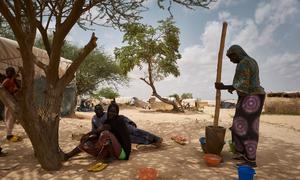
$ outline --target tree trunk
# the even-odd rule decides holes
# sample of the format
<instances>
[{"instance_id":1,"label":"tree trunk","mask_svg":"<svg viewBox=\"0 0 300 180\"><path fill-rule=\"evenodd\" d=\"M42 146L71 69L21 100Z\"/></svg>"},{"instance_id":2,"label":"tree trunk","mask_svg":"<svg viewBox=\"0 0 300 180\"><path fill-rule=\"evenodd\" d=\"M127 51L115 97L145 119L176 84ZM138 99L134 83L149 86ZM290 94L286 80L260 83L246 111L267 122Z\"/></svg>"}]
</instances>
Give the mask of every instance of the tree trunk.
<instances>
[{"instance_id":1,"label":"tree trunk","mask_svg":"<svg viewBox=\"0 0 300 180\"><path fill-rule=\"evenodd\" d=\"M173 109L172 110L176 112L184 112L183 109L179 108L175 101L172 101L162 97L155 92L153 92L153 96L157 97L158 99L165 103L169 104L173 106Z\"/></svg>"},{"instance_id":2,"label":"tree trunk","mask_svg":"<svg viewBox=\"0 0 300 180\"><path fill-rule=\"evenodd\" d=\"M59 151L58 138L58 119L51 119L47 122L39 121L41 122L34 122L31 126L24 128L32 143L35 155L41 165L42 168L49 171L58 170L62 167L61 158L61 152Z\"/></svg>"},{"instance_id":3,"label":"tree trunk","mask_svg":"<svg viewBox=\"0 0 300 180\"><path fill-rule=\"evenodd\" d=\"M34 152L36 157L41 165L43 169L51 171L55 170L59 170L62 166L61 158L63 154L60 150L58 140L59 122L60 106L62 99L62 93L60 93L50 89L45 94L44 104L40 106L36 107L35 105L27 106L27 104L23 103L22 109L25 109L27 111L23 111L23 123L21 123L30 139L33 146Z\"/></svg>"},{"instance_id":4,"label":"tree trunk","mask_svg":"<svg viewBox=\"0 0 300 180\"><path fill-rule=\"evenodd\" d=\"M158 94L154 85L154 81L152 73L152 69L153 63L152 65L153 60L151 58L147 60L148 68L148 76L149 74L148 80L150 81L148 81L144 78L139 78L142 80L152 88L153 93L152 95L156 97L163 102L169 104L173 106L173 111L180 112L184 112L182 107L182 109L181 109L178 107L175 101L171 101L167 99L162 97Z\"/></svg>"}]
</instances>

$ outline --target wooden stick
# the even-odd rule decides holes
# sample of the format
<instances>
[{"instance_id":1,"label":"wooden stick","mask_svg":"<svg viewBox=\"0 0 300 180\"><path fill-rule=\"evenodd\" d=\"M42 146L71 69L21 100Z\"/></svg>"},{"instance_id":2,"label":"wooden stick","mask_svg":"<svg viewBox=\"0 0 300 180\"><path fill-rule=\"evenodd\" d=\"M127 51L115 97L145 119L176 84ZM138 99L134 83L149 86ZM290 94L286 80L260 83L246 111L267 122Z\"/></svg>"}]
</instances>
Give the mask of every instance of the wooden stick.
<instances>
[{"instance_id":1,"label":"wooden stick","mask_svg":"<svg viewBox=\"0 0 300 180\"><path fill-rule=\"evenodd\" d=\"M227 28L227 22L223 22L222 32L221 39L218 56L217 73L216 81L217 83L221 82L222 64L223 55L225 40ZM216 98L215 111L214 122L214 126L218 126L219 115L220 111L221 97L221 92L220 90L216 90Z\"/></svg>"}]
</instances>

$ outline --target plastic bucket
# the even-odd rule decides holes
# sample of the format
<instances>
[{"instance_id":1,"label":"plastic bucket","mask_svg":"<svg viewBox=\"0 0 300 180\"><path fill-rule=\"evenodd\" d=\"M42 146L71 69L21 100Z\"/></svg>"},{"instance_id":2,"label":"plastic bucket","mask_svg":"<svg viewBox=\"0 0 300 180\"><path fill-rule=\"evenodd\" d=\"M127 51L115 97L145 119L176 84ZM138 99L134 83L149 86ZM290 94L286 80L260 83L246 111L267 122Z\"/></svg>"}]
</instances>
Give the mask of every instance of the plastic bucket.
<instances>
[{"instance_id":1,"label":"plastic bucket","mask_svg":"<svg viewBox=\"0 0 300 180\"><path fill-rule=\"evenodd\" d=\"M199 142L204 153L206 153L206 138L204 137L200 137L199 140Z\"/></svg>"},{"instance_id":2,"label":"plastic bucket","mask_svg":"<svg viewBox=\"0 0 300 180\"><path fill-rule=\"evenodd\" d=\"M206 138L204 137L200 137L199 139L199 143L202 144L206 144Z\"/></svg>"},{"instance_id":3,"label":"plastic bucket","mask_svg":"<svg viewBox=\"0 0 300 180\"><path fill-rule=\"evenodd\" d=\"M238 169L238 174L239 180L253 180L254 178L254 174L256 174L255 170L252 167L248 166L239 166Z\"/></svg>"}]
</instances>

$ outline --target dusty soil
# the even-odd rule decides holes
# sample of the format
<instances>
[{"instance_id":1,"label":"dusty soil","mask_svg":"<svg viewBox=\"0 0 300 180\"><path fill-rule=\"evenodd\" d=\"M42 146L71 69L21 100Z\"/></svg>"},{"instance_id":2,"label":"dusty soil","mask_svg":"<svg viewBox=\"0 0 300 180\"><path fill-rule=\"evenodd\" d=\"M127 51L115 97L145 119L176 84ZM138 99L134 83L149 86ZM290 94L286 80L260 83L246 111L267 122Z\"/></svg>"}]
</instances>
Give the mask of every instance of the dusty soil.
<instances>
[{"instance_id":1,"label":"dusty soil","mask_svg":"<svg viewBox=\"0 0 300 180\"><path fill-rule=\"evenodd\" d=\"M84 153L77 156L64 163L63 167L60 171L52 172L48 172L41 169L37 161L34 157L31 144L23 129L20 125L16 125L14 132L24 137L23 141L15 143L9 143L2 139L2 146L9 154L5 157L0 157L0 179L98 179L138 179L137 171L141 167L150 167L154 168L158 171L158 175L157 179L185 179L189 180L208 179L238 179L236 165L237 161L231 159L232 155L229 151L229 145L225 144L222 154L224 161L219 167L207 167L202 158L204 154L201 150L198 139L205 134L205 126L212 124L213 118L213 108L205 108L203 113L188 112L184 114L167 113L157 112L139 109L122 109L120 113L129 117L137 123L138 127L154 133L164 138L163 147L157 148L150 146L145 146L137 148L133 144L133 150L129 161L114 161L104 170L100 172L94 173L87 172L87 166L95 161L92 157ZM257 156L258 168L256 168L256 179L300 179L300 116L278 115L262 115L260 126L260 139ZM92 113L77 113L81 118L62 118L60 125L60 142L61 148L65 151L69 151L79 143L74 136L84 133L90 130ZM220 125L227 128L230 127L234 110L222 110L220 117ZM175 134L180 134L188 139L188 144L183 146L173 142L170 137ZM4 122L0 122L0 136L4 138L5 132ZM230 139L230 133L227 129L226 136L226 141Z\"/></svg>"}]
</instances>

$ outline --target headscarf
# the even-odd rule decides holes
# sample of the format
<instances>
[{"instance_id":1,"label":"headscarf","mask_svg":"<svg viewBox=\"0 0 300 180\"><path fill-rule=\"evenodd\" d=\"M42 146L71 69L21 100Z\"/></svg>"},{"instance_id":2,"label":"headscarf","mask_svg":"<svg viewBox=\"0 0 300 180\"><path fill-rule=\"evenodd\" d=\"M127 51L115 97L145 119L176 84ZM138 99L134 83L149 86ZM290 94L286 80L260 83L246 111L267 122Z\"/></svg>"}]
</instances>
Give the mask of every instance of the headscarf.
<instances>
[{"instance_id":1,"label":"headscarf","mask_svg":"<svg viewBox=\"0 0 300 180\"><path fill-rule=\"evenodd\" d=\"M238 58L239 61L246 57L249 57L247 53L245 52L241 46L237 45L232 45L227 51L226 55L228 56L232 54L235 54Z\"/></svg>"},{"instance_id":2,"label":"headscarf","mask_svg":"<svg viewBox=\"0 0 300 180\"><path fill-rule=\"evenodd\" d=\"M107 119L105 123L110 125L111 129L110 131L113 133L119 142L121 146L124 150L126 154L126 159L128 160L131 150L131 144L130 135L127 127L121 116L119 116L119 106L114 102L116 101L112 101L108 108L107 113ZM117 114L114 118L110 117L110 112L112 108L115 108L117 112Z\"/></svg>"},{"instance_id":3,"label":"headscarf","mask_svg":"<svg viewBox=\"0 0 300 180\"><path fill-rule=\"evenodd\" d=\"M116 113L116 117L120 116L119 115L119 107L116 103L115 101L112 101L108 108L107 113L107 119L108 121L112 120L109 114L111 114L109 112L113 109L111 108L115 108L117 112Z\"/></svg>"}]
</instances>

